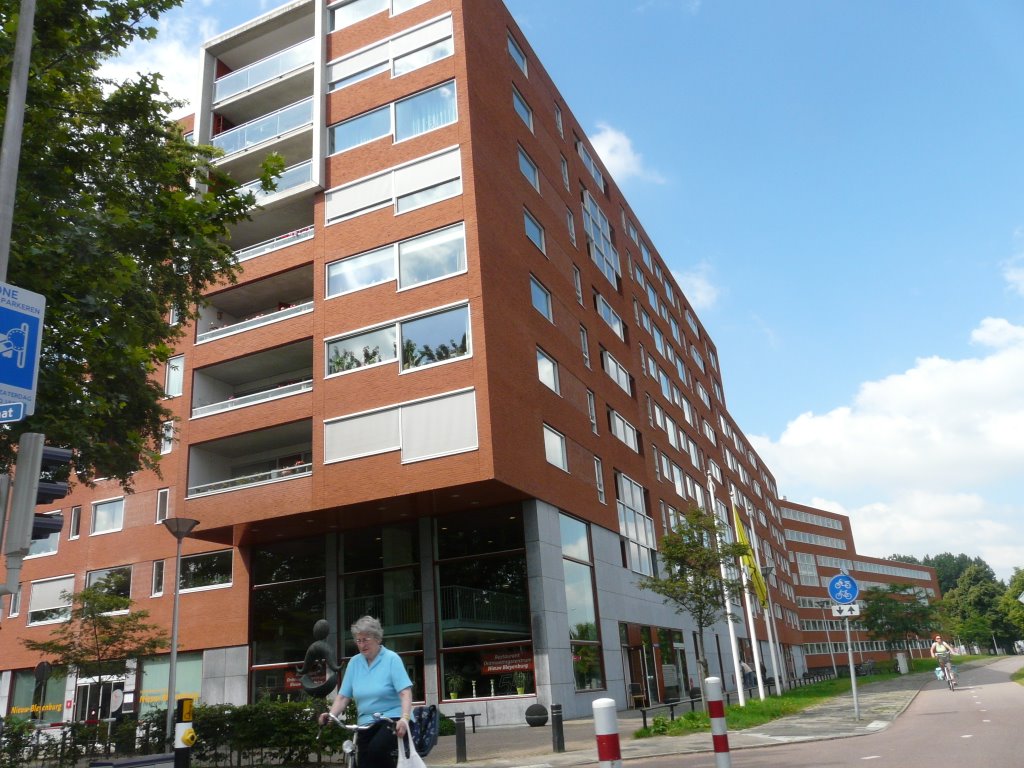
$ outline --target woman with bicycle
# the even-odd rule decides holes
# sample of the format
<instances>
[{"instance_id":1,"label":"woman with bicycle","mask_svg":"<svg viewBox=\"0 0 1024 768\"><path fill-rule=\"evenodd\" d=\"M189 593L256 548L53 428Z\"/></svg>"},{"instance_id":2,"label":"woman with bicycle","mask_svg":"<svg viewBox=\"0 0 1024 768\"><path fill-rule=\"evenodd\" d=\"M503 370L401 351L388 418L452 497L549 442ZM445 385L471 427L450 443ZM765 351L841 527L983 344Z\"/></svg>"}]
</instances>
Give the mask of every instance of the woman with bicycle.
<instances>
[{"instance_id":1,"label":"woman with bicycle","mask_svg":"<svg viewBox=\"0 0 1024 768\"><path fill-rule=\"evenodd\" d=\"M951 661L952 648L942 640L941 635L936 635L933 643L931 647L931 656L936 659L942 669L944 678L950 683L951 689L955 683L955 677L952 670Z\"/></svg>"},{"instance_id":2,"label":"woman with bicycle","mask_svg":"<svg viewBox=\"0 0 1024 768\"><path fill-rule=\"evenodd\" d=\"M362 768L394 768L397 760L398 740L405 737L411 715L412 697L412 683L399 656L383 646L383 631L379 620L365 615L353 624L350 629L359 653L349 660L336 697L328 712L321 713L318 719L321 726L326 725L332 717L342 716L351 700L356 702L359 726L370 726L361 732L357 741L357 764Z\"/></svg>"}]
</instances>

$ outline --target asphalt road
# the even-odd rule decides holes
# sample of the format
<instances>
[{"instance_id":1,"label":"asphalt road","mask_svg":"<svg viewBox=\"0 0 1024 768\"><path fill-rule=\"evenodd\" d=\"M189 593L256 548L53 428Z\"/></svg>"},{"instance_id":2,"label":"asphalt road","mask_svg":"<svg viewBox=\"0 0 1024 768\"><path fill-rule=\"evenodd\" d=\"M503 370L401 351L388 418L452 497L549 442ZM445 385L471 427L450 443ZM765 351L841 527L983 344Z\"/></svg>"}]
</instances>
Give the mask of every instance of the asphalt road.
<instances>
[{"instance_id":1,"label":"asphalt road","mask_svg":"<svg viewBox=\"0 0 1024 768\"><path fill-rule=\"evenodd\" d=\"M1022 657L1011 657L992 664L962 671L959 690L951 692L940 681L929 682L903 714L887 729L871 735L733 751L728 755L733 768L888 768L1015 768L1024 764L1024 686L1009 681L1009 674L1022 666ZM713 753L644 759L643 764L652 768L705 768L716 765Z\"/></svg>"}]
</instances>

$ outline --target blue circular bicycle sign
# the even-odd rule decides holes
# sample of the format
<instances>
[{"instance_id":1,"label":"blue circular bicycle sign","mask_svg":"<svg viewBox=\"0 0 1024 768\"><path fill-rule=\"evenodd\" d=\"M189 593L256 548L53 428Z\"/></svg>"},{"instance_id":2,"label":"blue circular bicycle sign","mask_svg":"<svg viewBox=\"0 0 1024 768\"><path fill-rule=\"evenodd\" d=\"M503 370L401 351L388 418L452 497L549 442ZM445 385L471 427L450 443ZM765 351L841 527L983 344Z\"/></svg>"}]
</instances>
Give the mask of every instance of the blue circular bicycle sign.
<instances>
[{"instance_id":1,"label":"blue circular bicycle sign","mask_svg":"<svg viewBox=\"0 0 1024 768\"><path fill-rule=\"evenodd\" d=\"M829 594L833 601L840 604L851 604L855 602L859 594L859 587L855 579L844 573L839 573L830 580L828 587Z\"/></svg>"}]
</instances>

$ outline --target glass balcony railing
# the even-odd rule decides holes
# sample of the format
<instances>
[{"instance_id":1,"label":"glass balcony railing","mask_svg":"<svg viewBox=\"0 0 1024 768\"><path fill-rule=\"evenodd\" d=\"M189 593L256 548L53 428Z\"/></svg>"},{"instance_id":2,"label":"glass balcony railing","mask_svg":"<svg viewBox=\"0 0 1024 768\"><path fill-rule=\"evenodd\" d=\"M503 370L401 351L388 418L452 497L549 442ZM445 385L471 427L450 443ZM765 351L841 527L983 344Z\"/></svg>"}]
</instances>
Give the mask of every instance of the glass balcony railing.
<instances>
[{"instance_id":1,"label":"glass balcony railing","mask_svg":"<svg viewBox=\"0 0 1024 768\"><path fill-rule=\"evenodd\" d=\"M272 191L263 191L259 179L240 186L240 193L252 192L258 201L275 194L283 192L312 180L312 160L308 160L292 166L284 170L276 180L277 188Z\"/></svg>"},{"instance_id":2,"label":"glass balcony railing","mask_svg":"<svg viewBox=\"0 0 1024 768\"><path fill-rule=\"evenodd\" d=\"M493 591L460 586L448 586L440 589L440 603L441 619L446 625L463 626L474 625L479 626L529 628L529 615L526 597Z\"/></svg>"},{"instance_id":3,"label":"glass balcony railing","mask_svg":"<svg viewBox=\"0 0 1024 768\"><path fill-rule=\"evenodd\" d=\"M311 391L313 386L312 378L300 382L296 382L243 396L233 398L223 401L193 408L192 413L193 418L219 413L304 392Z\"/></svg>"},{"instance_id":4,"label":"glass balcony railing","mask_svg":"<svg viewBox=\"0 0 1024 768\"><path fill-rule=\"evenodd\" d=\"M312 238L314 234L314 224L303 228L235 251L234 254L236 261L241 262L288 246Z\"/></svg>"},{"instance_id":5,"label":"glass balcony railing","mask_svg":"<svg viewBox=\"0 0 1024 768\"><path fill-rule=\"evenodd\" d=\"M219 337L236 333L312 311L314 302L309 301L279 310L256 315L233 324L211 329L197 335L197 343L211 340Z\"/></svg>"},{"instance_id":6,"label":"glass balcony railing","mask_svg":"<svg viewBox=\"0 0 1024 768\"><path fill-rule=\"evenodd\" d=\"M223 150L227 156L294 130L312 124L312 97L214 136L211 140L211 144Z\"/></svg>"},{"instance_id":7,"label":"glass balcony railing","mask_svg":"<svg viewBox=\"0 0 1024 768\"><path fill-rule=\"evenodd\" d=\"M190 487L188 491L188 498L248 487L278 480L310 475L312 471L312 463L307 463L281 468L277 468L266 471Z\"/></svg>"},{"instance_id":8,"label":"glass balcony railing","mask_svg":"<svg viewBox=\"0 0 1024 768\"><path fill-rule=\"evenodd\" d=\"M250 89L286 73L313 63L314 57L314 39L312 38L292 47L219 78L214 82L214 101L218 102L229 97Z\"/></svg>"}]
</instances>

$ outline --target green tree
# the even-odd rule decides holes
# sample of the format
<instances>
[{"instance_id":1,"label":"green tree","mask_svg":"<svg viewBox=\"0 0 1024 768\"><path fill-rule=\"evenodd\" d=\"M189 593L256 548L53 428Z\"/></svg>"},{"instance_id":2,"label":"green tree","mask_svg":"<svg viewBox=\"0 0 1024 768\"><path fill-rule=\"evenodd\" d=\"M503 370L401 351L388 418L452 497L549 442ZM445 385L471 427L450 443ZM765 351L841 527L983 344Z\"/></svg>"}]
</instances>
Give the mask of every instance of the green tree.
<instances>
[{"instance_id":1,"label":"green tree","mask_svg":"<svg viewBox=\"0 0 1024 768\"><path fill-rule=\"evenodd\" d=\"M229 226L245 218L256 200L215 168L215 149L190 144L169 114L179 106L160 93L159 75L144 75L118 84L98 77L99 66L138 39L152 39L157 31L147 23L182 0L38 0L36 13L7 282L47 296L35 414L0 434L0 471L10 466L19 435L25 431L44 432L51 443L75 448L75 467L81 481L96 476L116 478L129 489L134 471L157 468L163 425L171 416L161 403L164 392L152 376L169 357L181 330L170 318L194 318L204 289L217 281L232 281L237 267L227 240ZM0 122L4 121L18 15L19 0L0 0ZM266 188L282 165L276 157L264 166L262 179Z\"/></svg>"},{"instance_id":2,"label":"green tree","mask_svg":"<svg viewBox=\"0 0 1024 768\"><path fill-rule=\"evenodd\" d=\"M737 558L750 552L749 546L737 543L728 543L722 534L725 525L698 507L690 507L676 527L660 540L659 554L665 575L644 578L638 586L661 595L667 604L672 604L677 612L688 614L697 628L697 658L702 694L704 679L710 674L704 644L704 631L728 615L725 608L727 596L740 594L742 585L736 565Z\"/></svg>"},{"instance_id":3,"label":"green tree","mask_svg":"<svg viewBox=\"0 0 1024 768\"><path fill-rule=\"evenodd\" d=\"M960 577L970 566L975 565L986 571L994 582L995 578L994 573L987 563L979 557L972 558L965 554L954 555L948 552L934 556L926 555L920 563L935 569L940 590L943 595L955 588Z\"/></svg>"},{"instance_id":4,"label":"green tree","mask_svg":"<svg viewBox=\"0 0 1024 768\"><path fill-rule=\"evenodd\" d=\"M1017 599L1024 591L1024 569L1014 568L1008 587L999 600L999 607L1005 618L1006 623L1011 630L1015 640L1024 637L1024 605Z\"/></svg>"},{"instance_id":5,"label":"green tree","mask_svg":"<svg viewBox=\"0 0 1024 768\"><path fill-rule=\"evenodd\" d=\"M906 647L909 640L915 637L930 634L934 621L934 608L927 601L916 587L908 584L891 584L884 588L875 587L865 590L863 596L865 607L861 620L871 637L884 640L891 655L897 648Z\"/></svg>"},{"instance_id":6,"label":"green tree","mask_svg":"<svg viewBox=\"0 0 1024 768\"><path fill-rule=\"evenodd\" d=\"M55 625L48 640L22 640L25 647L40 654L55 665L76 671L80 677L94 677L101 685L105 678L123 673L125 661L151 655L169 646L167 634L159 627L148 622L148 611L131 611L132 600L124 596L126 575L119 572L113 572L80 592L62 595L71 602L70 620Z\"/></svg>"},{"instance_id":7,"label":"green tree","mask_svg":"<svg viewBox=\"0 0 1024 768\"><path fill-rule=\"evenodd\" d=\"M984 564L973 563L964 570L954 587L943 598L942 607L947 627L955 637L984 646L990 646L994 636L1005 644L1013 640L1014 634L1000 605L1000 600L1006 590L1002 583L996 580L991 568Z\"/></svg>"}]
</instances>

